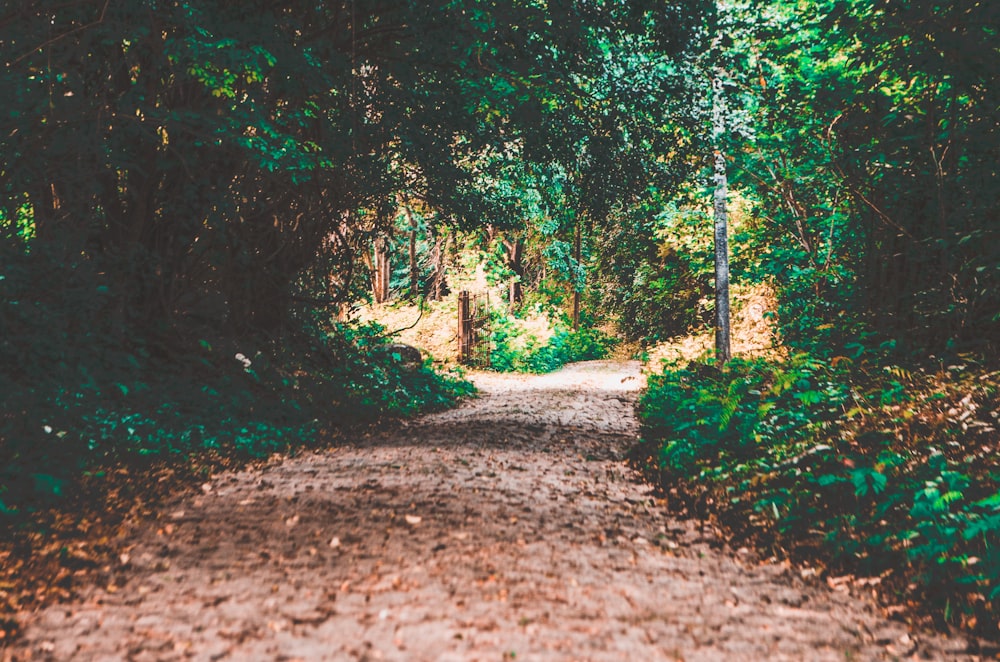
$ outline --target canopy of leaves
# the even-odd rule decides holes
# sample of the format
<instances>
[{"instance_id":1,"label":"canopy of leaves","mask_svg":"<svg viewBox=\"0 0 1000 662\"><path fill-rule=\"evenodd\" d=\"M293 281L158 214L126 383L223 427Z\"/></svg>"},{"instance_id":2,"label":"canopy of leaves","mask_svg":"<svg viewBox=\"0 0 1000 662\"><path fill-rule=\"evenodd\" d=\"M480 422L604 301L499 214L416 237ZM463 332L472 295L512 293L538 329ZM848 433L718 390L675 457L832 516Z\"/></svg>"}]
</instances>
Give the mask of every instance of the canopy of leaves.
<instances>
[{"instance_id":1,"label":"canopy of leaves","mask_svg":"<svg viewBox=\"0 0 1000 662\"><path fill-rule=\"evenodd\" d=\"M579 176L590 194L579 198L599 212L608 198L645 180L643 160L615 159L640 147L656 149L658 121L642 136L633 134L635 107L649 114L669 90L658 79L624 76L616 60L629 45L655 46L663 58L685 49L699 3L661 8L651 3L504 3L502 7L472 2L285 3L145 2L24 3L0 19L0 34L8 57L0 82L9 109L1 139L0 213L9 220L27 203L33 216L36 250L62 250L76 258L101 261L100 272L129 316L172 321L185 316L206 316L242 328L276 328L289 308L293 278L332 245L343 253L386 223L394 192L406 190L452 218L482 224L495 198L484 184L485 169L499 155L566 167L587 161Z\"/></svg>"},{"instance_id":2,"label":"canopy of leaves","mask_svg":"<svg viewBox=\"0 0 1000 662\"><path fill-rule=\"evenodd\" d=\"M919 354L963 349L996 356L998 255L997 224L989 221L997 209L1000 99L989 73L1000 60L999 9L995 3L969 2L948 3L906 2L737 3L731 8L733 93L741 106L753 109L752 137L733 143L734 177L759 196L761 215L767 222L756 235L763 257L762 270L787 285L788 307L784 322L792 339L816 339L814 328L832 322L848 337L857 330L845 322L845 314L898 343L899 349ZM791 320L792 308L807 316Z\"/></svg>"}]
</instances>

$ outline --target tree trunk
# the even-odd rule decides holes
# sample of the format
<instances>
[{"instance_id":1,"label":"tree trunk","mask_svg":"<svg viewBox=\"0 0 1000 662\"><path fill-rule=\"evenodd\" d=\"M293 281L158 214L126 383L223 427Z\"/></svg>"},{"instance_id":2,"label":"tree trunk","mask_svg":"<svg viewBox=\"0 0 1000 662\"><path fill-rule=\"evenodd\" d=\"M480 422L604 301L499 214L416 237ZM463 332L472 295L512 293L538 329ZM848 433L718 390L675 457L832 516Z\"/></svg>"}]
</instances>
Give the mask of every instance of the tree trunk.
<instances>
[{"instance_id":1,"label":"tree trunk","mask_svg":"<svg viewBox=\"0 0 1000 662\"><path fill-rule=\"evenodd\" d=\"M409 230L409 297L413 298L418 295L419 287L419 271L417 259L417 234L418 226L417 221L410 207L404 204L403 210L408 222Z\"/></svg>"},{"instance_id":2,"label":"tree trunk","mask_svg":"<svg viewBox=\"0 0 1000 662\"><path fill-rule=\"evenodd\" d=\"M523 297L522 281L524 273L523 260L524 239L521 237L516 237L512 240L504 241L507 257L507 266L514 274L510 281L509 288L509 306L512 310L522 301Z\"/></svg>"},{"instance_id":3,"label":"tree trunk","mask_svg":"<svg viewBox=\"0 0 1000 662\"><path fill-rule=\"evenodd\" d=\"M574 274L573 291L573 302L572 321L574 331L579 330L580 324L581 293L577 281L576 274ZM577 270L580 267L582 256L582 227L578 218L575 228L574 249L574 258Z\"/></svg>"},{"instance_id":4,"label":"tree trunk","mask_svg":"<svg viewBox=\"0 0 1000 662\"><path fill-rule=\"evenodd\" d=\"M715 342L717 363L721 366L731 359L730 336L729 265L727 226L727 201L728 195L725 156L722 145L722 138L726 130L723 91L721 75L717 74L712 82L713 104L712 130L714 141L714 234L716 297L715 308Z\"/></svg>"},{"instance_id":5,"label":"tree trunk","mask_svg":"<svg viewBox=\"0 0 1000 662\"><path fill-rule=\"evenodd\" d=\"M374 243L373 286L373 297L376 303L382 303L389 300L390 295L391 265L390 257L389 240L385 237L377 237Z\"/></svg>"},{"instance_id":6,"label":"tree trunk","mask_svg":"<svg viewBox=\"0 0 1000 662\"><path fill-rule=\"evenodd\" d=\"M433 246L431 250L430 258L432 269L432 273L429 290L428 298L433 301L439 301L444 297L447 292L447 286L445 274L445 258L447 246L447 238L442 242L441 236L435 236Z\"/></svg>"}]
</instances>

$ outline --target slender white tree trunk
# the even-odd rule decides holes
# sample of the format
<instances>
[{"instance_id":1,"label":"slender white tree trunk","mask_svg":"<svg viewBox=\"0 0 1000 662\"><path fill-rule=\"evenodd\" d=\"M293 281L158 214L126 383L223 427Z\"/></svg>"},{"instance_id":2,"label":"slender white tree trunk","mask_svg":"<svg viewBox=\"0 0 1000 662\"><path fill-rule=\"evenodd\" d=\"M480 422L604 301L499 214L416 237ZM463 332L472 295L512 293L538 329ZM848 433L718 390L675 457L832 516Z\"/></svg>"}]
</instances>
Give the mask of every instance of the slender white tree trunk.
<instances>
[{"instance_id":1,"label":"slender white tree trunk","mask_svg":"<svg viewBox=\"0 0 1000 662\"><path fill-rule=\"evenodd\" d=\"M578 331L580 327L580 315L581 307L580 302L581 294L579 289L579 285L574 276L573 291L573 300L572 323L574 331ZM581 219L577 218L576 222L574 244L574 257L576 264L576 269L580 268L582 257L582 236Z\"/></svg>"},{"instance_id":2,"label":"slender white tree trunk","mask_svg":"<svg viewBox=\"0 0 1000 662\"><path fill-rule=\"evenodd\" d=\"M726 130L726 116L721 73L717 73L712 82L713 97L712 120L713 124L712 128L714 156L714 230L716 294L715 313L715 341L717 362L721 366L731 359L730 325L729 266L727 207L728 194L725 156L721 140Z\"/></svg>"}]
</instances>

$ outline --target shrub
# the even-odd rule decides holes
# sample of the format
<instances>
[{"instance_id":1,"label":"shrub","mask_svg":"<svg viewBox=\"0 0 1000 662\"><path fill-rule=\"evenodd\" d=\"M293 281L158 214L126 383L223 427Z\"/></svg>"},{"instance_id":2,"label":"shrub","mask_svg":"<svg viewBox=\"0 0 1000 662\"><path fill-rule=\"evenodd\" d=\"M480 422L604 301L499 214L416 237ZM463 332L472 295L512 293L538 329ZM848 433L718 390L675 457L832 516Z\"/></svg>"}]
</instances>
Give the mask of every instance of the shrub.
<instances>
[{"instance_id":1,"label":"shrub","mask_svg":"<svg viewBox=\"0 0 1000 662\"><path fill-rule=\"evenodd\" d=\"M799 353L780 363L734 360L721 370L702 365L672 366L651 379L640 403L643 441L636 454L664 485L676 490L684 507L714 512L725 526L774 549L807 551L843 571L884 577L891 588L920 596L940 617L952 621L996 623L998 613L992 602L1000 592L1000 490L997 471L996 412L1000 390L1000 372L970 378L961 367L934 375L909 371L860 354L825 358Z\"/></svg>"},{"instance_id":2,"label":"shrub","mask_svg":"<svg viewBox=\"0 0 1000 662\"><path fill-rule=\"evenodd\" d=\"M560 325L544 345L533 336L527 335L511 320L505 317L494 319L491 355L491 367L500 372L518 372L541 373L550 372L558 369L567 363L605 358L616 341L597 329L584 328L574 331Z\"/></svg>"}]
</instances>

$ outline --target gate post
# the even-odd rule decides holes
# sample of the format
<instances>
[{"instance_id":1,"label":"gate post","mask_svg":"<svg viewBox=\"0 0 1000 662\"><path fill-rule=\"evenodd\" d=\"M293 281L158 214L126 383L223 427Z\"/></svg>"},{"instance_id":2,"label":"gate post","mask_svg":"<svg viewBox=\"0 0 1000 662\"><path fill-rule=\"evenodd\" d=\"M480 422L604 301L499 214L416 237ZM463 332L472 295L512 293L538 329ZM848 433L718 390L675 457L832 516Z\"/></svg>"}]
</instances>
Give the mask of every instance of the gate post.
<instances>
[{"instance_id":1,"label":"gate post","mask_svg":"<svg viewBox=\"0 0 1000 662\"><path fill-rule=\"evenodd\" d=\"M471 337L469 326L470 328L469 292L464 290L458 294L458 329L459 363L467 363L470 355L470 345Z\"/></svg>"}]
</instances>

